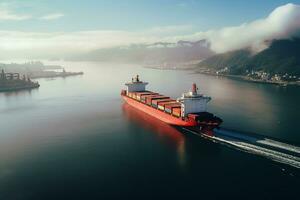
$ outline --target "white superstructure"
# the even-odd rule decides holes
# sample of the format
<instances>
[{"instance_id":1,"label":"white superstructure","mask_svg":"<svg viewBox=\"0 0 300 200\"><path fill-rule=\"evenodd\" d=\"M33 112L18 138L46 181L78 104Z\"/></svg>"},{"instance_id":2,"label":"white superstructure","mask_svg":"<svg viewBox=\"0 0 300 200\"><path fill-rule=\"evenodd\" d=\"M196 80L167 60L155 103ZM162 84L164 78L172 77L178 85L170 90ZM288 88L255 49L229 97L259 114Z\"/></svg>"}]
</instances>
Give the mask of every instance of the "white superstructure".
<instances>
[{"instance_id":1,"label":"white superstructure","mask_svg":"<svg viewBox=\"0 0 300 200\"><path fill-rule=\"evenodd\" d=\"M130 92L141 92L146 90L146 85L148 84L147 82L143 82L139 80L139 75L138 75L134 78L132 78L132 82L124 84L127 86L127 93Z\"/></svg>"},{"instance_id":2,"label":"white superstructure","mask_svg":"<svg viewBox=\"0 0 300 200\"><path fill-rule=\"evenodd\" d=\"M205 96L197 93L197 88L195 83L194 82L192 89L192 91L185 93L182 94L182 97L178 98L177 101L181 103L181 113L182 117L186 117L188 114L192 113L205 112L207 108L207 104L211 99L211 97Z\"/></svg>"}]
</instances>

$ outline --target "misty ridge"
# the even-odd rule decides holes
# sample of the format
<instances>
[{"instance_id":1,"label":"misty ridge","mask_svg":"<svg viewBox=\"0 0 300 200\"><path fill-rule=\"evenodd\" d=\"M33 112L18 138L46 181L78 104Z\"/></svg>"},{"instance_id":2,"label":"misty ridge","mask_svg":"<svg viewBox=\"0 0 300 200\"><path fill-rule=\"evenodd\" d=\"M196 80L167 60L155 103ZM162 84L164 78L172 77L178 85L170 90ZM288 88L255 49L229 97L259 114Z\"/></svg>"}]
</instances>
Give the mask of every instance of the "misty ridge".
<instances>
[{"instance_id":1,"label":"misty ridge","mask_svg":"<svg viewBox=\"0 0 300 200\"><path fill-rule=\"evenodd\" d=\"M75 56L71 56L65 59L75 61L105 61L124 62L133 63L154 64L158 64L167 63L171 64L182 63L188 63L190 62L195 63L199 62L203 59L208 58L215 54L212 50L210 50L208 42L205 40L194 41L196 42L186 41L179 41L175 43L165 42L159 42L151 44L139 44L127 46L96 50L85 54Z\"/></svg>"}]
</instances>

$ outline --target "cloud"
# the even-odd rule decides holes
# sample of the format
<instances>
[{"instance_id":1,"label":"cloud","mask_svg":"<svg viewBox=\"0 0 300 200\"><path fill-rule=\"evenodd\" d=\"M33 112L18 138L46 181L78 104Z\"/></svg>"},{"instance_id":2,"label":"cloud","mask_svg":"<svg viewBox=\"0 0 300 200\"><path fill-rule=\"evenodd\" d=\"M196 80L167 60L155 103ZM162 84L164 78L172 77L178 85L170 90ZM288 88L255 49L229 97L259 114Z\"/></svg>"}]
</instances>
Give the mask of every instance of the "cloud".
<instances>
[{"instance_id":1,"label":"cloud","mask_svg":"<svg viewBox=\"0 0 300 200\"><path fill-rule=\"evenodd\" d=\"M217 30L212 30L204 32L200 32L184 37L190 39L207 39L211 44L211 49L217 53L221 53L233 50L250 47L256 52L261 50L267 47L265 41L277 39L285 39L297 36L300 36L300 6L293 4L286 4L275 9L270 15L265 18L253 21L249 23L245 23L239 26L227 27Z\"/></svg>"},{"instance_id":2,"label":"cloud","mask_svg":"<svg viewBox=\"0 0 300 200\"><path fill-rule=\"evenodd\" d=\"M12 12L11 11L6 9L0 8L0 18L1 22L3 20L12 20L17 21L26 20L32 18L32 16L30 15L24 15L16 14Z\"/></svg>"},{"instance_id":3,"label":"cloud","mask_svg":"<svg viewBox=\"0 0 300 200\"><path fill-rule=\"evenodd\" d=\"M277 8L265 18L256 20L252 22L242 24L238 26L226 27L220 29L198 32L191 34L194 29L194 26L185 25L175 26L155 27L151 29L140 31L104 30L66 32L32 32L10 31L0 31L0 56L3 58L9 57L34 58L45 58L53 56L60 57L72 54L78 54L97 49L121 46L133 44L161 42L176 42L179 40L189 40L193 41L202 39L206 39L210 44L210 48L214 51L218 53L250 47L255 51L259 51L266 48L265 40L281 39L290 38L296 36L300 36L300 6L293 4L287 4Z\"/></svg>"},{"instance_id":4,"label":"cloud","mask_svg":"<svg viewBox=\"0 0 300 200\"><path fill-rule=\"evenodd\" d=\"M0 56L3 58L8 57L13 58L11 57L17 58L21 56L34 58L35 57L41 57L58 56L58 57L71 54L78 54L101 48L124 46L132 44L148 43L152 43L168 38L175 32L182 32L190 30L190 26L167 26L165 27L157 27L147 30L132 32L133 31L111 30L78 31L72 32L34 32L12 31L0 31Z\"/></svg>"},{"instance_id":5,"label":"cloud","mask_svg":"<svg viewBox=\"0 0 300 200\"><path fill-rule=\"evenodd\" d=\"M61 57L72 54L78 54L101 48L113 47L132 44L133 43L145 43L158 41L160 37L144 34L146 33L140 33L124 31L106 30L102 30L100 31L90 31L68 32L54 32L50 33L34 32L5 31L0 31L0 56L3 58L45 58L54 56Z\"/></svg>"},{"instance_id":6,"label":"cloud","mask_svg":"<svg viewBox=\"0 0 300 200\"><path fill-rule=\"evenodd\" d=\"M65 15L61 13L53 13L51 14L45 15L39 18L39 19L44 20L54 20L64 17Z\"/></svg>"}]
</instances>

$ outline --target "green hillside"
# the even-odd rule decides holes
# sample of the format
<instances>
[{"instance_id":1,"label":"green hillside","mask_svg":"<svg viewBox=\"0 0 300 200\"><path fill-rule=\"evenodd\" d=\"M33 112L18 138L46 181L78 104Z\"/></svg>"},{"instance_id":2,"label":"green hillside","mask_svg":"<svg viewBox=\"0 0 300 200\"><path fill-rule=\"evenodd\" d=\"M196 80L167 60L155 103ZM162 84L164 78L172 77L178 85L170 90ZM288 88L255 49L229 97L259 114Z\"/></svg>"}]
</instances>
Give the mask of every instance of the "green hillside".
<instances>
[{"instance_id":1,"label":"green hillside","mask_svg":"<svg viewBox=\"0 0 300 200\"><path fill-rule=\"evenodd\" d=\"M250 71L263 71L272 74L284 74L286 73L298 76L300 75L300 38L296 38L289 40L274 40L268 48L262 51L257 54L252 55L250 50L247 49L234 51L221 54L218 54L203 61L198 66L208 68L215 70L219 70L227 67L229 74L241 75L245 74Z\"/></svg>"}]
</instances>

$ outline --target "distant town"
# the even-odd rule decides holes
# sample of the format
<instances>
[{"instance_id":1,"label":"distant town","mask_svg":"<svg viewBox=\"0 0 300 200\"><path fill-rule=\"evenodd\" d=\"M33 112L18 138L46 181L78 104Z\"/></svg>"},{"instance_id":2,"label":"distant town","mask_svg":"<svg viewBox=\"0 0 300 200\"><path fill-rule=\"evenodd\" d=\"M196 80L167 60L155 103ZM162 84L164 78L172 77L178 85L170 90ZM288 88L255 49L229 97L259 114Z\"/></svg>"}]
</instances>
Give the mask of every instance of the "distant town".
<instances>
[{"instance_id":1,"label":"distant town","mask_svg":"<svg viewBox=\"0 0 300 200\"><path fill-rule=\"evenodd\" d=\"M289 85L299 85L300 87L300 77L295 75L286 73L284 74L272 74L268 72L266 72L262 70L257 71L251 70L252 71L246 70L243 75L236 75L230 74L230 71L228 67L223 68L218 70L210 69L205 68L197 69L197 72L200 73L219 76L224 76L236 78L243 80L255 82L264 83L276 84L284 86Z\"/></svg>"}]
</instances>

